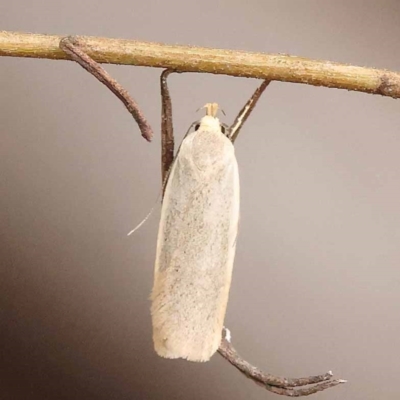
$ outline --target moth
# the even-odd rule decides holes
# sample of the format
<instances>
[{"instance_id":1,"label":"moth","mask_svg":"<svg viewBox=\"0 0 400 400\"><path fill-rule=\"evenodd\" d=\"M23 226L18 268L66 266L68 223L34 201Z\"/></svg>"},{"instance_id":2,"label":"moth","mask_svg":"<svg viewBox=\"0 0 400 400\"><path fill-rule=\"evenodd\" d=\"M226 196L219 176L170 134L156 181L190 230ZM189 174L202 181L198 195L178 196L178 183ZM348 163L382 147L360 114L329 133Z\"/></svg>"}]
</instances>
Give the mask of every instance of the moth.
<instances>
[{"instance_id":1,"label":"moth","mask_svg":"<svg viewBox=\"0 0 400 400\"><path fill-rule=\"evenodd\" d=\"M258 100L270 81L264 81L254 93L239 113L230 128L217 119L218 104L214 103L205 104L206 115L192 125L195 130L187 133L175 158L172 118L172 106L167 83L168 74L177 71L166 70L161 75L162 115L162 179L164 191L157 244L153 290L151 296L152 303L151 308L154 348L158 355L167 358L181 358L197 362L208 361L220 346L231 281L239 219L239 173L233 144L242 126L254 108ZM150 142L152 135L152 130L135 102L119 84L98 64L79 48L78 40L73 37L61 39L60 48L115 93L131 113L138 124L143 136Z\"/></svg>"},{"instance_id":2,"label":"moth","mask_svg":"<svg viewBox=\"0 0 400 400\"><path fill-rule=\"evenodd\" d=\"M233 142L242 126L268 82L264 82L242 110L230 128L220 122L217 117L218 105L214 103L205 104L206 116L196 123L194 132L190 132L185 136L167 177L159 227L151 308L154 346L158 355L167 358L180 358L198 362L208 361L220 346L231 281L238 232L240 193L238 164L236 159Z\"/></svg>"},{"instance_id":3,"label":"moth","mask_svg":"<svg viewBox=\"0 0 400 400\"><path fill-rule=\"evenodd\" d=\"M239 218L239 178L238 167L232 142L223 133L223 127L216 116L217 107L213 104L207 104L207 114L196 126L196 130L185 137L170 171L164 194L158 237L151 311L153 326L153 339L156 352L161 356L168 358L183 358L193 361L208 361L219 347L231 280Z\"/></svg>"}]
</instances>

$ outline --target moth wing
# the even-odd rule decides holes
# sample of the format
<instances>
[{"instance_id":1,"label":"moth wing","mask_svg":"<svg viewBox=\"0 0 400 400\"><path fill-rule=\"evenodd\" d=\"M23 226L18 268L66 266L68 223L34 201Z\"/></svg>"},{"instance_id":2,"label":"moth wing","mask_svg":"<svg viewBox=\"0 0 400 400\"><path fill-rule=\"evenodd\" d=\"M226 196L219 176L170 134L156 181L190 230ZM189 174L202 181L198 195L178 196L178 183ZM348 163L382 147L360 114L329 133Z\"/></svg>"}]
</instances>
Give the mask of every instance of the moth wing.
<instances>
[{"instance_id":1,"label":"moth wing","mask_svg":"<svg viewBox=\"0 0 400 400\"><path fill-rule=\"evenodd\" d=\"M210 132L194 132L185 138L169 175L164 197L158 236L152 304L153 338L156 352L161 356L168 358L183 358L193 361L208 361L219 347L230 287L234 257L239 215L239 183L238 168L232 143L220 133Z\"/></svg>"}]
</instances>

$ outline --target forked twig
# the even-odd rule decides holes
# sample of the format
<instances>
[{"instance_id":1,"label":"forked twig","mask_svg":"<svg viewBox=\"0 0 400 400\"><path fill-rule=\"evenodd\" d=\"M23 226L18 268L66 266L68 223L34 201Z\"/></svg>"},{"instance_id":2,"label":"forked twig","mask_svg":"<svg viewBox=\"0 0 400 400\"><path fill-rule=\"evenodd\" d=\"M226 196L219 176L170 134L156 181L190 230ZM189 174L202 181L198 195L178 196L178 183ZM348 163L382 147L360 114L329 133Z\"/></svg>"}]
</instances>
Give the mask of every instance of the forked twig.
<instances>
[{"instance_id":1,"label":"forked twig","mask_svg":"<svg viewBox=\"0 0 400 400\"><path fill-rule=\"evenodd\" d=\"M332 379L333 375L331 371L325 374L300 378L288 378L272 375L262 371L249 363L240 356L227 338L223 338L218 350L219 354L223 357L236 368L247 377L263 387L267 390L276 394L292 397L298 397L310 395L336 386L345 383L345 380L337 379Z\"/></svg>"}]
</instances>

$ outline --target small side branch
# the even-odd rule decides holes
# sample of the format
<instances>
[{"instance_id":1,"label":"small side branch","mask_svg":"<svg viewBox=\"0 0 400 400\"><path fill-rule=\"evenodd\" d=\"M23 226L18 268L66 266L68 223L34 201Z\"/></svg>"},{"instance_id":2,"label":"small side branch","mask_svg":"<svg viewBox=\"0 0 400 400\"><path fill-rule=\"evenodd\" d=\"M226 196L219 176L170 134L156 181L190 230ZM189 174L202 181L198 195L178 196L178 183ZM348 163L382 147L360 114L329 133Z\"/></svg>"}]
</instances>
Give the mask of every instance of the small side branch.
<instances>
[{"instance_id":1,"label":"small side branch","mask_svg":"<svg viewBox=\"0 0 400 400\"><path fill-rule=\"evenodd\" d=\"M139 41L79 36L79 42L84 46L82 50L99 63L107 63L165 68L183 72L199 72L230 75L305 84L350 90L398 98L400 97L400 74L396 72L367 68L280 54L270 54L186 46L172 45ZM25 57L57 59L66 59L69 57L58 47L62 36L0 31L0 56Z\"/></svg>"},{"instance_id":2,"label":"small side branch","mask_svg":"<svg viewBox=\"0 0 400 400\"><path fill-rule=\"evenodd\" d=\"M165 184L166 178L174 159L174 135L173 131L172 108L172 103L167 82L167 77L174 71L170 70L164 70L160 77L160 82L162 105L161 127L162 157L161 156L163 194L165 190Z\"/></svg>"},{"instance_id":3,"label":"small side branch","mask_svg":"<svg viewBox=\"0 0 400 400\"><path fill-rule=\"evenodd\" d=\"M247 377L263 387L267 390L276 394L283 395L290 397L298 397L307 396L336 386L345 383L345 380L337 379L333 379L333 374L330 372L320 375L301 378L287 378L272 375L262 371L244 360L237 352L230 342L224 337L217 352L242 373Z\"/></svg>"},{"instance_id":4,"label":"small side branch","mask_svg":"<svg viewBox=\"0 0 400 400\"><path fill-rule=\"evenodd\" d=\"M230 127L228 136L231 140L234 143L237 138L241 128L248 118L255 107L259 99L264 91L269 85L271 81L265 79L262 84L258 87L251 97L240 111L235 119L233 123Z\"/></svg>"},{"instance_id":5,"label":"small side branch","mask_svg":"<svg viewBox=\"0 0 400 400\"><path fill-rule=\"evenodd\" d=\"M136 121L143 136L146 140L150 142L153 136L152 128L147 121L139 107L135 101L123 87L114 79L95 61L87 54L79 48L81 44L77 38L73 37L65 37L60 41L59 46L65 53L69 55L71 59L75 61L107 87L119 98Z\"/></svg>"}]
</instances>

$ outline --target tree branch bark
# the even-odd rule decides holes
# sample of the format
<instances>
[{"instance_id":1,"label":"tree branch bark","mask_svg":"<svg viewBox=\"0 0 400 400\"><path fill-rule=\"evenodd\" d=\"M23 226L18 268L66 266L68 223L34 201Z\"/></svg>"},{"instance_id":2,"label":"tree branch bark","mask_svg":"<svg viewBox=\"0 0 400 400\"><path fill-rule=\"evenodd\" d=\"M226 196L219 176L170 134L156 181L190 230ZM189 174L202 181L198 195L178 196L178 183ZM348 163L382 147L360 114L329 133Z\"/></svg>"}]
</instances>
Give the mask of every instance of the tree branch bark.
<instances>
[{"instance_id":1,"label":"tree branch bark","mask_svg":"<svg viewBox=\"0 0 400 400\"><path fill-rule=\"evenodd\" d=\"M343 89L381 95L396 98L400 98L400 73L384 70L354 66L326 61L320 61L299 57L280 54L271 54L175 45L129 40L80 36L79 38L85 52L96 61L100 63L106 63L167 68L182 72L199 72L265 79ZM23 57L55 59L68 59L67 55L59 48L59 43L63 36L0 31L0 56Z\"/></svg>"}]
</instances>

